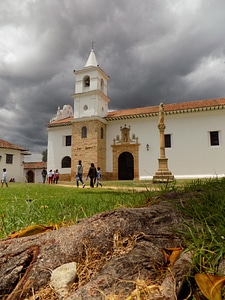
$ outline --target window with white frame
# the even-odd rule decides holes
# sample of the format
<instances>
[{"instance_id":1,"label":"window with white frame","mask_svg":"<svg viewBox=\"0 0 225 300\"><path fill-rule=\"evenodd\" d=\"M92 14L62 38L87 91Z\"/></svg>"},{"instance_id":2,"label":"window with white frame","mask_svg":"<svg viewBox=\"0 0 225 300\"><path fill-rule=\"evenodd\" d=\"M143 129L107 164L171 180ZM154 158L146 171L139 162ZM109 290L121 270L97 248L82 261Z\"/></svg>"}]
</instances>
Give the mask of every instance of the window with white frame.
<instances>
[{"instance_id":1,"label":"window with white frame","mask_svg":"<svg viewBox=\"0 0 225 300\"><path fill-rule=\"evenodd\" d=\"M171 134L165 134L164 136L165 144L165 148L171 148L172 147L171 144Z\"/></svg>"},{"instance_id":2,"label":"window with white frame","mask_svg":"<svg viewBox=\"0 0 225 300\"><path fill-rule=\"evenodd\" d=\"M65 146L71 146L72 142L72 136L71 135L67 135L66 137L65 135Z\"/></svg>"},{"instance_id":3,"label":"window with white frame","mask_svg":"<svg viewBox=\"0 0 225 300\"><path fill-rule=\"evenodd\" d=\"M210 146L219 146L220 144L219 135L219 131L211 131L209 132L210 136Z\"/></svg>"},{"instance_id":4,"label":"window with white frame","mask_svg":"<svg viewBox=\"0 0 225 300\"><path fill-rule=\"evenodd\" d=\"M13 155L11 154L6 154L6 164L13 164Z\"/></svg>"},{"instance_id":5,"label":"window with white frame","mask_svg":"<svg viewBox=\"0 0 225 300\"><path fill-rule=\"evenodd\" d=\"M61 165L62 168L70 168L71 166L71 158L69 156L65 156L62 160Z\"/></svg>"}]
</instances>

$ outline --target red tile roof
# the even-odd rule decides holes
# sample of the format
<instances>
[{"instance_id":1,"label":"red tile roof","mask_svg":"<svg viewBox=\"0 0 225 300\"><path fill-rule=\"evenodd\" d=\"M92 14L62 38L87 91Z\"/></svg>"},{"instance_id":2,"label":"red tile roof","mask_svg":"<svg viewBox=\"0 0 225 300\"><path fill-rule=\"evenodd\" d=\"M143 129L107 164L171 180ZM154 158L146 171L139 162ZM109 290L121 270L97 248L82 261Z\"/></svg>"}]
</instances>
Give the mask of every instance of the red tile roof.
<instances>
[{"instance_id":1,"label":"red tile roof","mask_svg":"<svg viewBox=\"0 0 225 300\"><path fill-rule=\"evenodd\" d=\"M199 111L213 109L225 109L225 98L219 98L217 99L201 100L188 102L184 102L169 104L164 104L164 108L165 114L180 113L182 113L194 111ZM145 107L137 108L115 111L109 112L106 118L108 120L113 120L123 118L130 118L159 115L158 114L159 108L159 106L149 106Z\"/></svg>"},{"instance_id":2,"label":"red tile roof","mask_svg":"<svg viewBox=\"0 0 225 300\"><path fill-rule=\"evenodd\" d=\"M56 121L52 121L51 123L46 124L47 127L51 127L62 126L66 126L71 125L71 121L73 120L73 117L67 117L67 118Z\"/></svg>"},{"instance_id":3,"label":"red tile roof","mask_svg":"<svg viewBox=\"0 0 225 300\"><path fill-rule=\"evenodd\" d=\"M217 109L225 109L225 98L217 98L215 99L201 100L186 102L182 102L170 104L164 104L164 108L165 114L172 114L190 112L195 111L199 111ZM155 106L151 106L136 108L121 110L117 110L109 112L105 119L109 121L113 120L135 118L139 117L154 116L158 115L159 105ZM67 126L72 124L73 116L65 119L57 121L54 121L46 125L48 127Z\"/></svg>"},{"instance_id":4,"label":"red tile roof","mask_svg":"<svg viewBox=\"0 0 225 300\"><path fill-rule=\"evenodd\" d=\"M0 139L0 148L9 149L11 149L23 151L26 151L29 150L22 147L15 144L13 144L4 140Z\"/></svg>"},{"instance_id":5,"label":"red tile roof","mask_svg":"<svg viewBox=\"0 0 225 300\"><path fill-rule=\"evenodd\" d=\"M47 168L47 162L45 162L41 161L43 162L24 162L24 169L40 169Z\"/></svg>"}]
</instances>

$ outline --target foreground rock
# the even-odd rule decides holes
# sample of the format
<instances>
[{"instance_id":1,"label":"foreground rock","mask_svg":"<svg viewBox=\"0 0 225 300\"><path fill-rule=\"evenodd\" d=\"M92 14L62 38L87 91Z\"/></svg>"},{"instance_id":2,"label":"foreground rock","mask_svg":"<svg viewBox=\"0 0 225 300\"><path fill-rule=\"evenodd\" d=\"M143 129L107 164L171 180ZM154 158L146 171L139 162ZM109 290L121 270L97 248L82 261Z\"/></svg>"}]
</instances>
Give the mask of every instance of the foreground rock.
<instances>
[{"instance_id":1,"label":"foreground rock","mask_svg":"<svg viewBox=\"0 0 225 300\"><path fill-rule=\"evenodd\" d=\"M5 239L0 241L0 291L1 299L13 300L24 299L41 288L49 284L52 271L63 264L76 262L78 266L78 271L74 286L64 298L68 300L83 299L106 299L111 295L118 295L120 300L125 299L135 291L139 292L138 283L142 282L149 287L148 292L151 286L157 288L158 292L157 297L151 299L176 299L176 294L181 290L180 286L185 274L191 270L188 261L182 272L178 272L179 281L173 280L171 294L168 298L171 283L168 279L169 285L165 280L163 289L161 285L168 273L168 265L166 265L162 249L170 247L182 247L182 241L173 229L177 228L182 224L181 216L173 208L169 202L162 202L147 207L130 209L126 208L102 213L81 221L76 225L28 237L13 239ZM167 290L167 296L163 295L162 289Z\"/></svg>"},{"instance_id":2,"label":"foreground rock","mask_svg":"<svg viewBox=\"0 0 225 300\"><path fill-rule=\"evenodd\" d=\"M67 263L62 265L57 268L52 272L50 281L50 285L55 291L58 296L59 300L63 299L69 293L70 287L75 280L77 272L76 267L76 263L74 262L70 262L72 263Z\"/></svg>"}]
</instances>

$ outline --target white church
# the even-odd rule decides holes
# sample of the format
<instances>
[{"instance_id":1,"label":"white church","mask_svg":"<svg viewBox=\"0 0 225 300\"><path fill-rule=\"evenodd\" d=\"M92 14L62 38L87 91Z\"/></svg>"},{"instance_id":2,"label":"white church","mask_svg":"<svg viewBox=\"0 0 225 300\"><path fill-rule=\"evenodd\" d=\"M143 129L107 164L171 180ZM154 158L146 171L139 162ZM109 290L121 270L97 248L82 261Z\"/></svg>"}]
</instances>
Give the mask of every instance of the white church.
<instances>
[{"instance_id":1,"label":"white church","mask_svg":"<svg viewBox=\"0 0 225 300\"><path fill-rule=\"evenodd\" d=\"M109 99L107 93L108 76L98 64L93 48L83 69L74 71L75 79L75 92L72 96L74 100L74 106L66 105L62 108L59 107L57 113L46 126L48 133L48 156L47 169L58 169L60 174L60 180L75 181L77 160L82 160L84 171L86 177L91 162L101 168L102 177L106 180L130 180L137 179L141 180L152 179L158 169L158 164L160 156L160 136L158 127L159 113L159 105L113 111L108 110ZM165 124L164 137L165 154L168 162L168 167L175 179L188 178L200 178L224 176L225 170L225 98L202 100L170 104L164 104L164 120Z\"/></svg>"}]
</instances>

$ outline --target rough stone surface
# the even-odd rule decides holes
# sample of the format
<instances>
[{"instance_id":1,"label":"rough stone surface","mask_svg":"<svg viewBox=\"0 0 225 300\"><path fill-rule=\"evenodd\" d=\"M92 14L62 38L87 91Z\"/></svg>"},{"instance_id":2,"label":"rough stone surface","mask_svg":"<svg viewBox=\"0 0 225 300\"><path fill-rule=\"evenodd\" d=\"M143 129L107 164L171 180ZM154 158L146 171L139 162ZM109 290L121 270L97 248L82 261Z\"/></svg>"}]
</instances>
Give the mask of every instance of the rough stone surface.
<instances>
[{"instance_id":1,"label":"rough stone surface","mask_svg":"<svg viewBox=\"0 0 225 300\"><path fill-rule=\"evenodd\" d=\"M75 262L71 262L71 263L64 264L54 270L53 271L51 275L50 284L50 285L55 291L58 294L59 298L59 299L63 299L69 292L71 285L75 280L77 272L76 271L76 264Z\"/></svg>"}]
</instances>

